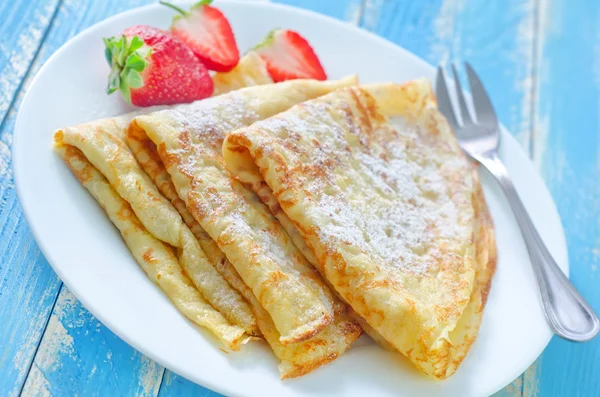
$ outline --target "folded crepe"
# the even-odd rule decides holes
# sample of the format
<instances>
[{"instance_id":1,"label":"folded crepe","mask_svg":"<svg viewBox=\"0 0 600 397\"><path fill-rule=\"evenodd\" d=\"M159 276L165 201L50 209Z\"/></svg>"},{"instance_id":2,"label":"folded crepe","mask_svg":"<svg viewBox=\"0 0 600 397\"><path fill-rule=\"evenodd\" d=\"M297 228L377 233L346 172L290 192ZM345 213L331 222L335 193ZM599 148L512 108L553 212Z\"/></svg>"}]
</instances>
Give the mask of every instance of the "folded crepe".
<instances>
[{"instance_id":1,"label":"folded crepe","mask_svg":"<svg viewBox=\"0 0 600 397\"><path fill-rule=\"evenodd\" d=\"M124 239L135 258L151 279L156 282L184 315L197 324L207 327L217 335L228 348L235 349L250 336L260 335L252 308L236 289L227 282L206 255L194 232L185 225L177 211L161 194L139 165L125 142L125 133L130 122L135 115L155 111L162 107L155 107L124 115L92 122L59 130L54 137L56 149L76 175L89 174L92 182L79 178L80 182L87 188L106 211L122 234ZM252 85L272 82L258 56L250 53L243 57L235 68L227 73L217 73L213 78L217 92L222 93L235 88L242 84ZM128 207L128 221L116 217L110 210ZM236 331L224 334L221 328L226 322ZM136 230L139 238L131 238L131 230ZM172 247L177 249L177 258L172 256ZM194 285L198 291L192 292L190 285ZM149 267L149 261L155 265Z\"/></svg>"},{"instance_id":2,"label":"folded crepe","mask_svg":"<svg viewBox=\"0 0 600 397\"><path fill-rule=\"evenodd\" d=\"M229 130L242 127L284 110L295 104L327 93L337 88L354 84L354 78L335 82L321 82L310 80L297 80L276 84L247 88L185 106L136 117L129 128L128 137L138 148L149 147L144 142L149 138L157 148L145 151L139 163L143 164L157 153L169 176L182 204L206 233L214 240L241 278L271 318L279 335L279 341L283 346L309 339L334 322L334 299L318 275L295 246L277 220L255 194L233 179L225 168L220 154L223 138ZM162 182L157 186L163 186L163 194L176 201ZM155 181L168 179L154 177ZM165 174L157 168L158 174Z\"/></svg>"},{"instance_id":3,"label":"folded crepe","mask_svg":"<svg viewBox=\"0 0 600 397\"><path fill-rule=\"evenodd\" d=\"M60 131L57 135L55 148L81 183L103 207L111 220L119 230L133 256L153 282L157 284L172 301L179 311L195 324L205 327L214 333L224 345L231 349L236 349L248 339L243 328L232 324L220 313L209 304L196 288L188 276L183 273L178 259L169 246L149 233L137 217L129 203L122 198L103 175L89 162L84 154L76 147L63 143Z\"/></svg>"},{"instance_id":4,"label":"folded crepe","mask_svg":"<svg viewBox=\"0 0 600 397\"><path fill-rule=\"evenodd\" d=\"M225 266L225 272L230 272L226 279L231 281L232 285L240 291L254 309L258 324L263 336L272 349L276 357L280 360L279 371L282 379L298 377L306 374L325 364L334 360L347 350L352 343L359 337L362 331L360 325L351 314L351 308L334 298L334 322L311 338L300 342L281 345L280 336L269 314L262 307L250 289L243 282L233 266Z\"/></svg>"},{"instance_id":5,"label":"folded crepe","mask_svg":"<svg viewBox=\"0 0 600 397\"><path fill-rule=\"evenodd\" d=\"M384 84L360 88L346 88L296 106L275 116L229 134L222 147L227 168L244 183L256 190L260 187L274 197L315 256L320 273L367 325L368 332L405 355L426 374L442 379L454 373L477 335L496 260L493 227L476 172L460 149L447 123L438 110L429 84L422 79L404 85Z\"/></svg>"}]
</instances>

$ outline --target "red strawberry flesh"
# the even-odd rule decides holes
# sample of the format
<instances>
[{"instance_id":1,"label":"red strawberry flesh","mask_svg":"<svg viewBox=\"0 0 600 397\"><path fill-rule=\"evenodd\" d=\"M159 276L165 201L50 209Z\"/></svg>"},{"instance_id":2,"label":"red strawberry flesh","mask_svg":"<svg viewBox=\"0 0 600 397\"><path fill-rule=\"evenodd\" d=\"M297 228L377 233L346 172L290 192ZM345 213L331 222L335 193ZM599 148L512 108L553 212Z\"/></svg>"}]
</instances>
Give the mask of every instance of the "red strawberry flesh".
<instances>
[{"instance_id":1,"label":"red strawberry flesh","mask_svg":"<svg viewBox=\"0 0 600 397\"><path fill-rule=\"evenodd\" d=\"M196 55L205 65L208 69L220 72L226 72L232 70L239 61L240 55L231 26L226 18L220 10L209 5L210 1L203 1L193 6L188 12L161 0L162 4L174 9L181 14L175 16L171 28L172 34L188 45Z\"/></svg>"},{"instance_id":2,"label":"red strawberry flesh","mask_svg":"<svg viewBox=\"0 0 600 397\"><path fill-rule=\"evenodd\" d=\"M327 76L316 54L306 39L296 32L289 30L278 29L271 32L264 41L255 48L255 51L265 60L269 73L275 82L283 81L293 79L307 79L326 80Z\"/></svg>"}]
</instances>

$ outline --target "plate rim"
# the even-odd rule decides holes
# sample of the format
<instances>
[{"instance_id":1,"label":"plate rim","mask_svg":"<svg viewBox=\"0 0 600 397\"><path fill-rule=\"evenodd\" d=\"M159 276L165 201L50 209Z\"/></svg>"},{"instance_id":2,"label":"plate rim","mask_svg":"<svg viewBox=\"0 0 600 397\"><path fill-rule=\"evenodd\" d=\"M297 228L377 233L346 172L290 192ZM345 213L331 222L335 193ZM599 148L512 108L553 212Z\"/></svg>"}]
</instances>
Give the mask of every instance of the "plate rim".
<instances>
[{"instance_id":1,"label":"plate rim","mask_svg":"<svg viewBox=\"0 0 600 397\"><path fill-rule=\"evenodd\" d=\"M144 11L161 7L157 2L124 11L110 16L86 28L60 46L44 63L31 82L19 107L13 135L13 141L11 147L12 168L15 190L25 219L37 245L54 272L58 275L60 279L90 313L112 332L132 347L167 369L199 385L217 393L233 395L218 382L213 382L207 378L202 379L202 383L182 374L188 372L183 368L175 370L173 365L140 344L121 331L116 323L108 319L82 294L77 293L78 287L73 288L74 284L60 267L54 265L55 259L46 245L40 237L40 233L36 226L31 222L32 216L22 189L19 164L21 150L14 149L22 145L19 132L22 122L21 111L30 98L31 90L47 67L64 52L67 47L80 40L84 40L94 30L103 25L108 25L117 19ZM303 14L310 18L316 18L344 29L357 32L388 47L393 51L400 51L405 56L433 71L435 67L417 55L397 44L381 36L360 27L314 11L285 4L255 1L233 0L217 0L216 4L236 4L253 7L282 9L288 12ZM557 231L565 249L566 256L564 273L569 277L570 269L568 258L568 248L564 228L556 204L545 182L529 156L524 151L516 139L501 125L502 134L501 141L509 140L520 150L535 171L536 176L542 183L543 191L550 199L553 211L557 216L561 229ZM526 361L513 372L518 373L513 379L517 378L531 365L537 360L552 339L553 335L551 331L545 341L541 343L539 349L531 349L537 351L531 362ZM491 388L491 395L507 385L502 384ZM185 1L180 4L191 4L191 1Z\"/></svg>"}]
</instances>

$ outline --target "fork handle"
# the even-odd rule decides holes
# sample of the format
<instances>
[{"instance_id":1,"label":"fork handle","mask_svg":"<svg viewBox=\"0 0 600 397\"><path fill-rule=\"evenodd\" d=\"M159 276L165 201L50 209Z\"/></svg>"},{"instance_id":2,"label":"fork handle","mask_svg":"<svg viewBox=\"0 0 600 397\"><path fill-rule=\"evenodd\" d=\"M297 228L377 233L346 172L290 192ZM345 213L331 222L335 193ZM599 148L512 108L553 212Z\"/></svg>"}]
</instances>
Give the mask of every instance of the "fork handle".
<instances>
[{"instance_id":1,"label":"fork handle","mask_svg":"<svg viewBox=\"0 0 600 397\"><path fill-rule=\"evenodd\" d=\"M504 165L496 154L483 158L477 158L495 177L501 186L514 214L523 236L537 281L545 314L550 326L557 335L568 340L580 342L587 341L593 338L600 329L600 323L598 317L560 269L549 252L538 233L517 193Z\"/></svg>"}]
</instances>

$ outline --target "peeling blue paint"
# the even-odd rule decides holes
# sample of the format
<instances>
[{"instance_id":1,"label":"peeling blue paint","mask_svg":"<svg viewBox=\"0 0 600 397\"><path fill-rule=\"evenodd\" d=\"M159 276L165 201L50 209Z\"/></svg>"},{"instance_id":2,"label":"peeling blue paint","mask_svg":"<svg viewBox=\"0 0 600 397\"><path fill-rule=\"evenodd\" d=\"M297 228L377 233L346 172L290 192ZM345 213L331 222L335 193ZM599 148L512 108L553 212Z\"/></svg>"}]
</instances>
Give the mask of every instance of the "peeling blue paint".
<instances>
[{"instance_id":1,"label":"peeling blue paint","mask_svg":"<svg viewBox=\"0 0 600 397\"><path fill-rule=\"evenodd\" d=\"M563 2L545 1L541 24L538 87L534 152L542 173L556 203L561 216L569 248L570 273L573 283L596 310L600 313L600 294L598 268L600 264L600 28L600 3L596 1ZM537 373L539 396L600 396L600 379L598 375L600 356L600 338L584 344L574 344L554 338L541 357L541 366Z\"/></svg>"}]
</instances>

